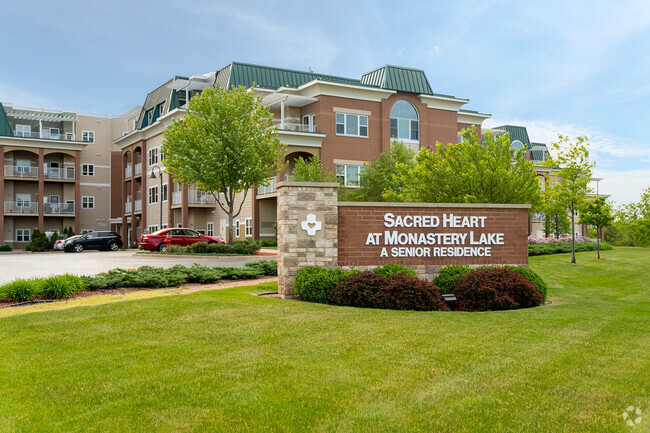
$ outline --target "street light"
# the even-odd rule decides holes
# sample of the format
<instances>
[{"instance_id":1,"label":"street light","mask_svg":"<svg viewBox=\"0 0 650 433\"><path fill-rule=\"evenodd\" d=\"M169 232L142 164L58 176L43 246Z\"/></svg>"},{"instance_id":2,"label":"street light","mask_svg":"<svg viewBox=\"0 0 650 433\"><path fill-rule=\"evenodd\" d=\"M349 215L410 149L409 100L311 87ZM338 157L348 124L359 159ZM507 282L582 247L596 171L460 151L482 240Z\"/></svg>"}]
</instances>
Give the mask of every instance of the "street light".
<instances>
[{"instance_id":1,"label":"street light","mask_svg":"<svg viewBox=\"0 0 650 433\"><path fill-rule=\"evenodd\" d=\"M163 221L162 214L162 190L163 180L162 169L158 166L154 166L152 169L150 177L152 179L156 179L156 175L154 171L157 168L159 171L160 183L159 196L158 198L160 206L160 220L159 225L160 223L159 229L162 229L162 219Z\"/></svg>"}]
</instances>

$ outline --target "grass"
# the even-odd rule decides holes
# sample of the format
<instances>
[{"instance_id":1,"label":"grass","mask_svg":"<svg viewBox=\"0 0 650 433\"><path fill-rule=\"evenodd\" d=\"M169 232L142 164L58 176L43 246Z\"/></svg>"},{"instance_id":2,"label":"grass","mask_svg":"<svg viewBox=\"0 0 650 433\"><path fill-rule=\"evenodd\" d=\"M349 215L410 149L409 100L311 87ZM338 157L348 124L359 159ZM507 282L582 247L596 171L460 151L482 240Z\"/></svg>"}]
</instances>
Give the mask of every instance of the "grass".
<instances>
[{"instance_id":1,"label":"grass","mask_svg":"<svg viewBox=\"0 0 650 433\"><path fill-rule=\"evenodd\" d=\"M356 309L276 300L251 295L272 290L269 284L174 296L167 296L15 315L0 320L0 431L123 431L127 432L170 431L295 431L552 432L609 432L650 431L650 392L650 249L618 248L597 261L594 253L578 253L578 265L571 265L567 254L531 258L531 267L549 282L551 306L515 311L479 313L406 312ZM646 417L631 431L620 415L630 405L641 407Z\"/></svg>"}]
</instances>

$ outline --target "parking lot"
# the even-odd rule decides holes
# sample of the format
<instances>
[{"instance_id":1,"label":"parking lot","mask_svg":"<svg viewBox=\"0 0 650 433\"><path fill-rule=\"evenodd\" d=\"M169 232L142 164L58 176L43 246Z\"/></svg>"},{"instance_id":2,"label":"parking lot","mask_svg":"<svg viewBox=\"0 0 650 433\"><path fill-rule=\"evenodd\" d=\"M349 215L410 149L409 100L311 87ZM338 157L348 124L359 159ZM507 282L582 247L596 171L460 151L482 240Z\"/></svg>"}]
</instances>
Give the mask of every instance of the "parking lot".
<instances>
[{"instance_id":1,"label":"parking lot","mask_svg":"<svg viewBox=\"0 0 650 433\"><path fill-rule=\"evenodd\" d=\"M169 256L141 254L136 254L136 250L123 250L115 252L93 251L85 251L81 253L48 252L40 253L13 252L0 254L0 284L18 278L43 277L68 273L83 275L90 275L116 268L135 268L146 265L160 267L169 267L179 264L190 266L194 263L210 266L240 266L249 261L269 259L276 259L272 256L256 256L252 257L224 256L210 257L204 256L186 257L169 255Z\"/></svg>"}]
</instances>

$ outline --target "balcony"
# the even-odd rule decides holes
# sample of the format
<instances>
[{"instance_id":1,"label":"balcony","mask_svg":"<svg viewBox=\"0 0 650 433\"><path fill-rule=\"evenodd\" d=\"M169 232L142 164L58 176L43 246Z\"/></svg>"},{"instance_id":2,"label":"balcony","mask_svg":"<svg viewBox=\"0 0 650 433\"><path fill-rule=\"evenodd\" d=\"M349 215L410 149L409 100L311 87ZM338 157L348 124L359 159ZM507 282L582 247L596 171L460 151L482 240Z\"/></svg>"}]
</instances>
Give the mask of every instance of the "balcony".
<instances>
[{"instance_id":1,"label":"balcony","mask_svg":"<svg viewBox=\"0 0 650 433\"><path fill-rule=\"evenodd\" d=\"M132 203L131 201L127 201L126 203L125 201L125 208L124 213L126 214L130 214L132 210Z\"/></svg>"},{"instance_id":2,"label":"balcony","mask_svg":"<svg viewBox=\"0 0 650 433\"><path fill-rule=\"evenodd\" d=\"M15 166L5 165L4 172L4 176L7 177L30 178L38 178L38 167L26 166Z\"/></svg>"},{"instance_id":3,"label":"balcony","mask_svg":"<svg viewBox=\"0 0 650 433\"><path fill-rule=\"evenodd\" d=\"M317 132L316 125L309 124L289 123L278 123L277 125L279 130L289 131L302 132L315 133Z\"/></svg>"},{"instance_id":4,"label":"balcony","mask_svg":"<svg viewBox=\"0 0 650 433\"><path fill-rule=\"evenodd\" d=\"M212 195L202 191L194 190L188 190L188 204L211 205L216 205L216 200Z\"/></svg>"},{"instance_id":5,"label":"balcony","mask_svg":"<svg viewBox=\"0 0 650 433\"><path fill-rule=\"evenodd\" d=\"M73 203L57 204L59 203L44 203L44 212L46 215L50 215L54 214L59 215L61 214L66 215L73 215L75 212L75 204Z\"/></svg>"},{"instance_id":6,"label":"balcony","mask_svg":"<svg viewBox=\"0 0 650 433\"><path fill-rule=\"evenodd\" d=\"M138 176L139 175L142 173L142 164L140 163L138 163L134 165L134 176Z\"/></svg>"},{"instance_id":7,"label":"balcony","mask_svg":"<svg viewBox=\"0 0 650 433\"><path fill-rule=\"evenodd\" d=\"M131 164L127 164L125 168L125 179L131 178L132 168Z\"/></svg>"},{"instance_id":8,"label":"balcony","mask_svg":"<svg viewBox=\"0 0 650 433\"><path fill-rule=\"evenodd\" d=\"M36 139L44 139L66 141L76 141L75 133L64 133L52 131L44 130L40 132L15 131L13 131L15 137L29 138Z\"/></svg>"},{"instance_id":9,"label":"balcony","mask_svg":"<svg viewBox=\"0 0 650 433\"><path fill-rule=\"evenodd\" d=\"M180 205L182 202L182 191L176 191L172 192L172 205Z\"/></svg>"},{"instance_id":10,"label":"balcony","mask_svg":"<svg viewBox=\"0 0 650 433\"><path fill-rule=\"evenodd\" d=\"M4 214L38 214L38 205L36 202L20 201L16 202L12 201L5 201L4 206Z\"/></svg>"},{"instance_id":11,"label":"balcony","mask_svg":"<svg viewBox=\"0 0 650 433\"><path fill-rule=\"evenodd\" d=\"M276 180L274 177L268 179L269 183L268 186L259 186L257 189L257 195L261 195L274 193L277 191L275 186Z\"/></svg>"},{"instance_id":12,"label":"balcony","mask_svg":"<svg viewBox=\"0 0 650 433\"><path fill-rule=\"evenodd\" d=\"M137 212L141 212L142 208L142 200L140 199L134 201L134 211Z\"/></svg>"},{"instance_id":13,"label":"balcony","mask_svg":"<svg viewBox=\"0 0 650 433\"><path fill-rule=\"evenodd\" d=\"M45 168L44 175L44 179L65 180L75 180L75 167L65 167L64 169L55 167L49 167L49 166Z\"/></svg>"}]
</instances>

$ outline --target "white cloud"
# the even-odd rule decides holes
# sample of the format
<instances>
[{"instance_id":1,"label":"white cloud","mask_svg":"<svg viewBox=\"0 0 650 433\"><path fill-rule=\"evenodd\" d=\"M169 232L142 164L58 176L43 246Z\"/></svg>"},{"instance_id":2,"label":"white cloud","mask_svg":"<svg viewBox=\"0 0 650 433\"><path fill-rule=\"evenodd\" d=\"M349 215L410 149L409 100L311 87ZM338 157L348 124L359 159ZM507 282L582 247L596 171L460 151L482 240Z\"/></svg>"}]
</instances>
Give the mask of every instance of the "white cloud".
<instances>
[{"instance_id":1,"label":"white cloud","mask_svg":"<svg viewBox=\"0 0 650 433\"><path fill-rule=\"evenodd\" d=\"M640 200L641 192L646 188L650 187L650 169L646 170L612 170L595 168L593 177L604 178L600 183L600 192L606 194L611 194L611 200L618 205L633 202L637 202Z\"/></svg>"}]
</instances>

